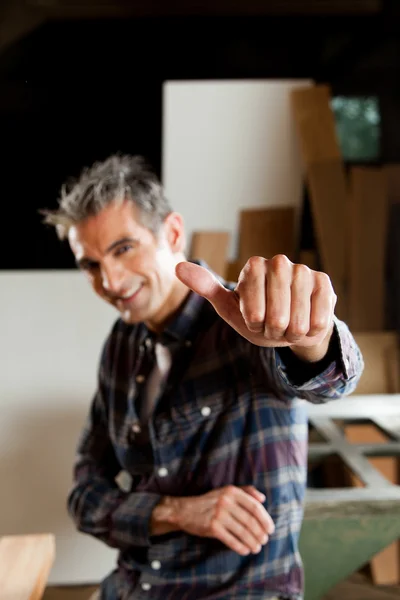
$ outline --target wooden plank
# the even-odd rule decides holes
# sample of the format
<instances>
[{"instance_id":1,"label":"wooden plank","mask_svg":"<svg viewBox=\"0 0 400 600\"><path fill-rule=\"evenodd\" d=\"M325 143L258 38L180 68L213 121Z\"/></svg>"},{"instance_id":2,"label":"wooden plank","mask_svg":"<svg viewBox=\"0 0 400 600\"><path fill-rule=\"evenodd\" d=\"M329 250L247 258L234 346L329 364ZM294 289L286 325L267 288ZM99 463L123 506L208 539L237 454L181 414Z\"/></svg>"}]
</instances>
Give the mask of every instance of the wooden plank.
<instances>
[{"instance_id":1,"label":"wooden plank","mask_svg":"<svg viewBox=\"0 0 400 600\"><path fill-rule=\"evenodd\" d=\"M346 319L346 289L347 285L346 266L346 243L345 216L348 203L348 194L347 183L343 164L338 160L315 163L308 167L307 179L310 195L310 201L316 236L322 268L330 277L338 298L336 313L341 318Z\"/></svg>"},{"instance_id":2,"label":"wooden plank","mask_svg":"<svg viewBox=\"0 0 400 600\"><path fill-rule=\"evenodd\" d=\"M336 312L339 317L346 320L346 266L345 259L347 238L345 227L348 203L348 193L346 177L336 132L334 115L330 105L331 95L329 86L317 85L298 89L291 91L291 103L299 138L301 152L306 168L306 179L309 192L312 215L314 222L319 254L323 269L330 276L338 298Z\"/></svg>"},{"instance_id":3,"label":"wooden plank","mask_svg":"<svg viewBox=\"0 0 400 600\"><path fill-rule=\"evenodd\" d=\"M237 282L242 268L243 268L244 265L239 261L238 260L234 261L228 262L225 276L227 281L232 282Z\"/></svg>"},{"instance_id":4,"label":"wooden plank","mask_svg":"<svg viewBox=\"0 0 400 600\"><path fill-rule=\"evenodd\" d=\"M388 203L391 204L400 204L400 165L393 163L394 164L389 164L383 167L386 174Z\"/></svg>"},{"instance_id":5,"label":"wooden plank","mask_svg":"<svg viewBox=\"0 0 400 600\"><path fill-rule=\"evenodd\" d=\"M0 597L5 600L38 600L42 597L55 556L55 540L53 535L49 534L31 535L7 536L0 539Z\"/></svg>"},{"instance_id":6,"label":"wooden plank","mask_svg":"<svg viewBox=\"0 0 400 600\"><path fill-rule=\"evenodd\" d=\"M399 375L399 358L398 337L395 332L355 332L354 337L361 351L364 361L364 370L354 394L358 395L363 394L391 394L400 392Z\"/></svg>"},{"instance_id":7,"label":"wooden plank","mask_svg":"<svg viewBox=\"0 0 400 600\"><path fill-rule=\"evenodd\" d=\"M296 246L295 231L295 209L292 207L272 207L270 208L259 208L242 210L240 213L239 236L239 263L244 264L251 256L261 256L265 258L271 258L278 254L284 254L292 260L294 259Z\"/></svg>"},{"instance_id":8,"label":"wooden plank","mask_svg":"<svg viewBox=\"0 0 400 600\"><path fill-rule=\"evenodd\" d=\"M385 265L388 218L387 181L385 172L383 169L355 167L350 170L350 196L351 200L350 227L350 237L349 294L348 301L349 307L348 322L353 331L379 331L385 329Z\"/></svg>"},{"instance_id":9,"label":"wooden plank","mask_svg":"<svg viewBox=\"0 0 400 600\"><path fill-rule=\"evenodd\" d=\"M376 555L370 562L371 576L374 583L378 585L395 585L400 584L400 553L399 542L395 541ZM344 429L347 440L352 444L363 444L378 443L385 444L387 437L378 429L372 424L364 424L360 425L348 425ZM398 458L390 457L370 457L369 460L373 467L381 473L390 482L394 484L399 484L399 462ZM350 484L356 487L362 487L362 483L358 477L351 473L349 476Z\"/></svg>"},{"instance_id":10,"label":"wooden plank","mask_svg":"<svg viewBox=\"0 0 400 600\"><path fill-rule=\"evenodd\" d=\"M292 108L298 132L301 151L306 166L316 163L328 161L341 161L341 156L340 149L337 138L333 111L330 106L331 93L329 87L324 85L315 85L317 86L296 89L291 92L291 98Z\"/></svg>"},{"instance_id":11,"label":"wooden plank","mask_svg":"<svg viewBox=\"0 0 400 600\"><path fill-rule=\"evenodd\" d=\"M192 235L190 254L190 259L201 259L205 261L215 273L225 278L227 266L228 244L229 246L230 236L229 232L221 231L194 231Z\"/></svg>"}]
</instances>

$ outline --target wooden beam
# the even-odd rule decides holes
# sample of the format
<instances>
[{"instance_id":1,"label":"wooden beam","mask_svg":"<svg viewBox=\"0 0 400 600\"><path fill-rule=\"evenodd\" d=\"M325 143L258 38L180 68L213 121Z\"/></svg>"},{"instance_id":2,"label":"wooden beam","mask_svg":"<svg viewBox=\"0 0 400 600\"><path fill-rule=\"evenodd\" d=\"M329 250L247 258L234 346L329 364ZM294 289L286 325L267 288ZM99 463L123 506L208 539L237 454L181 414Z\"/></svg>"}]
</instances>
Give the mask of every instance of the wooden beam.
<instances>
[{"instance_id":1,"label":"wooden beam","mask_svg":"<svg viewBox=\"0 0 400 600\"><path fill-rule=\"evenodd\" d=\"M27 0L31 6L45 9L54 18L103 18L125 16L144 16L225 15L229 16L240 15L302 15L357 14L361 15L376 14L382 9L382 0L209 0L205 2L188 2L184 0L154 0L150 3L146 0L81 0Z\"/></svg>"},{"instance_id":2,"label":"wooden beam","mask_svg":"<svg viewBox=\"0 0 400 600\"><path fill-rule=\"evenodd\" d=\"M53 535L48 534L30 535L7 536L0 539L0 597L5 599L20 600L38 600L42 597L55 556L55 540Z\"/></svg>"}]
</instances>

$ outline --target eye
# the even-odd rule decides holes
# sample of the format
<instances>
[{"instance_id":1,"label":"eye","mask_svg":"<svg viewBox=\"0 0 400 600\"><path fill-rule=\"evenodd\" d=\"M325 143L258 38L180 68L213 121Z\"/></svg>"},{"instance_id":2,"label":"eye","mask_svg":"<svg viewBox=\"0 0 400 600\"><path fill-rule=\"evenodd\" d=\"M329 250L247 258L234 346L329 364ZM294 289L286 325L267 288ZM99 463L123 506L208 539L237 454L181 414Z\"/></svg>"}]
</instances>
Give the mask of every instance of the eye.
<instances>
[{"instance_id":1,"label":"eye","mask_svg":"<svg viewBox=\"0 0 400 600\"><path fill-rule=\"evenodd\" d=\"M127 252L133 248L132 244L126 244L117 248L115 252L115 256L119 256Z\"/></svg>"}]
</instances>

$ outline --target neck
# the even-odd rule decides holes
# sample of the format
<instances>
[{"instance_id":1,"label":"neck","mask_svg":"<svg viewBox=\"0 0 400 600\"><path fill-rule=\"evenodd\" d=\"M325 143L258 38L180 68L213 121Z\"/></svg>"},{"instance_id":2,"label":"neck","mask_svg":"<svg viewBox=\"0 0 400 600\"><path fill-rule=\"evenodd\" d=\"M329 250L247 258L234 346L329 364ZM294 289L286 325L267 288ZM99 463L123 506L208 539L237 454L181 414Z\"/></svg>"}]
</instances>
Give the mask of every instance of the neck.
<instances>
[{"instance_id":1,"label":"neck","mask_svg":"<svg viewBox=\"0 0 400 600\"><path fill-rule=\"evenodd\" d=\"M171 322L189 295L190 291L180 280L176 279L175 284L168 300L164 304L156 315L151 319L145 322L145 324L149 330L159 333L164 329L169 322Z\"/></svg>"}]
</instances>

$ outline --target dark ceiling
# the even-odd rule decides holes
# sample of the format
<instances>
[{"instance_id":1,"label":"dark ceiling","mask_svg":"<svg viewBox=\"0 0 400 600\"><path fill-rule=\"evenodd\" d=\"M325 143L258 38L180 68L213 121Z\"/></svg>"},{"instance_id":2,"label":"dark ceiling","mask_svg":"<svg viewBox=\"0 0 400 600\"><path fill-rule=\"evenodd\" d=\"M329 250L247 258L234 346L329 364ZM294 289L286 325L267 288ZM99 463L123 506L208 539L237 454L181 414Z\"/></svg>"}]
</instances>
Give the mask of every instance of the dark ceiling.
<instances>
[{"instance_id":1,"label":"dark ceiling","mask_svg":"<svg viewBox=\"0 0 400 600\"><path fill-rule=\"evenodd\" d=\"M130 14L131 3L95 3L101 9L103 18L78 18L78 11L88 17L94 3L73 3L50 0L32 0L30 9L46 7L47 16L40 26L32 27L29 33L19 35L17 42L4 44L0 59L0 147L2 151L2 189L6 222L16 223L25 243L11 251L4 237L0 239L0 268L60 268L74 266L68 249L56 241L54 233L43 228L38 215L38 208L55 206L60 186L68 176L78 174L81 168L116 151L144 154L161 171L162 83L170 79L200 79L309 78L330 83L336 92L378 93L391 113L400 105L400 29L393 5L376 1L280 1L279 5L287 14L264 14L277 12L278 2L247 1L247 12L258 11L258 15L209 15L211 4L197 3L197 9L203 16L117 17L116 6ZM220 0L212 6L240 12L241 3ZM183 2L174 1L166 4L177 13L183 9ZM400 159L400 142L394 142L391 158ZM325 14L310 14L312 5L323 7ZM346 5L346 14L328 14L336 8ZM152 2L152 10L165 10L164 3ZM392 125L394 140L400 140L399 126ZM148 4L143 1L135 7L145 11ZM306 14L291 14L296 3L298 13L301 8ZM107 12L112 10L114 18L105 18ZM69 19L60 18L69 11ZM391 123L400 122L394 115Z\"/></svg>"}]
</instances>

